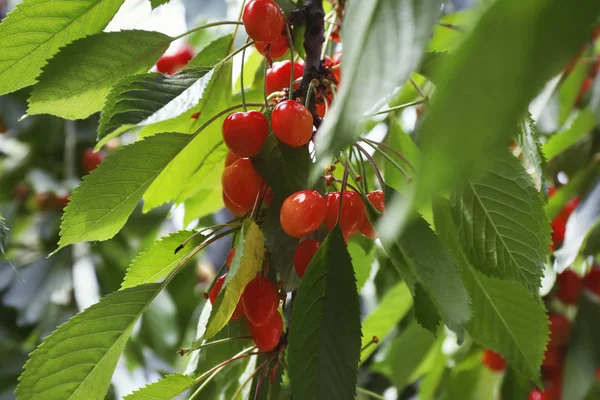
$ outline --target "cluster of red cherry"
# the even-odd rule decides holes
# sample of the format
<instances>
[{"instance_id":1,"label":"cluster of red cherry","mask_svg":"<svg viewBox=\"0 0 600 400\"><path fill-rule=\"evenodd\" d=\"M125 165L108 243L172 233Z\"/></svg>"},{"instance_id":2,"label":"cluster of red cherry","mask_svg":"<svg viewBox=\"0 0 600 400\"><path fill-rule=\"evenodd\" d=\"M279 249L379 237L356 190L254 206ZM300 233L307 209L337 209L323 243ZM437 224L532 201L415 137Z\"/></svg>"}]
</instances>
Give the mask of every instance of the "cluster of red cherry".
<instances>
[{"instance_id":1,"label":"cluster of red cherry","mask_svg":"<svg viewBox=\"0 0 600 400\"><path fill-rule=\"evenodd\" d=\"M552 233L551 232L552 243L549 249L552 251L561 245L565 237L566 229L566 225L568 220L570 216L579 204L580 198L577 196L568 201L563 208L559 214L553 219L551 223ZM553 197L556 192L556 188L550 187L548 190L548 196L549 198Z\"/></svg>"}]
</instances>

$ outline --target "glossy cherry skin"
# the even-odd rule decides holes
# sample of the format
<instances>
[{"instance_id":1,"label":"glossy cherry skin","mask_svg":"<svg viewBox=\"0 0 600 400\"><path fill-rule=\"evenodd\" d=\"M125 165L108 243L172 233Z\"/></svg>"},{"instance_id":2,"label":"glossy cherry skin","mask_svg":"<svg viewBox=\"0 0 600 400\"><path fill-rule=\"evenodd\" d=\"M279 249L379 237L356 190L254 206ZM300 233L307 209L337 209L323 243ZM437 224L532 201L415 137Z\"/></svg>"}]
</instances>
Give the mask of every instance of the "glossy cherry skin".
<instances>
[{"instance_id":1,"label":"glossy cherry skin","mask_svg":"<svg viewBox=\"0 0 600 400\"><path fill-rule=\"evenodd\" d=\"M212 305L214 305L215 301L223 286L227 276L227 273L218 278L214 285L209 294L209 299ZM243 316L243 308L241 300L239 300L237 305L230 319L233 320L237 320Z\"/></svg>"},{"instance_id":2,"label":"glossy cherry skin","mask_svg":"<svg viewBox=\"0 0 600 400\"><path fill-rule=\"evenodd\" d=\"M367 194L367 197L376 209L380 211L380 212L384 212L385 208L385 200L383 191L377 190ZM377 237L374 229L366 214L359 228L360 233L366 237L371 239L375 239Z\"/></svg>"},{"instance_id":3,"label":"glossy cherry skin","mask_svg":"<svg viewBox=\"0 0 600 400\"><path fill-rule=\"evenodd\" d=\"M287 60L279 62L274 62L271 68L267 70L265 83L267 94L270 94L277 91L281 91L285 88L289 88L290 84L290 78L292 70L292 64L290 60ZM296 61L294 64L294 80L302 77L304 70L304 65Z\"/></svg>"},{"instance_id":4,"label":"glossy cherry skin","mask_svg":"<svg viewBox=\"0 0 600 400\"><path fill-rule=\"evenodd\" d=\"M261 188L263 181L261 177L255 171L249 159L240 159L231 165L226 167L222 175L222 187L225 194L229 200L240 208L240 210L250 211L253 207Z\"/></svg>"},{"instance_id":5,"label":"glossy cherry skin","mask_svg":"<svg viewBox=\"0 0 600 400\"><path fill-rule=\"evenodd\" d=\"M238 206L231 201L226 195L223 191L222 196L223 202L226 208L235 216L240 217L247 213L249 211L246 208Z\"/></svg>"},{"instance_id":6,"label":"glossy cherry skin","mask_svg":"<svg viewBox=\"0 0 600 400\"><path fill-rule=\"evenodd\" d=\"M229 270L234 257L235 257L236 252L236 248L234 246L228 253L226 257L226 266L227 270Z\"/></svg>"},{"instance_id":7,"label":"glossy cherry skin","mask_svg":"<svg viewBox=\"0 0 600 400\"><path fill-rule=\"evenodd\" d=\"M305 236L317 230L324 221L326 216L327 209L326 202L316 190L304 190L295 193L286 198L283 203L280 212L280 223L284 231L290 236L297 238Z\"/></svg>"},{"instance_id":8,"label":"glossy cherry skin","mask_svg":"<svg viewBox=\"0 0 600 400\"><path fill-rule=\"evenodd\" d=\"M300 147L308 143L312 137L313 133L313 118L309 111L301 104L292 100L285 100L277 105L273 110L271 118L271 123L273 132L278 139L284 143L292 147Z\"/></svg>"},{"instance_id":9,"label":"glossy cherry skin","mask_svg":"<svg viewBox=\"0 0 600 400\"><path fill-rule=\"evenodd\" d=\"M257 42L264 42L268 43L276 41L283 33L285 26L285 18L279 6L273 0L250 0L245 5L242 18L243 23L247 33L250 38Z\"/></svg>"},{"instance_id":10,"label":"glossy cherry skin","mask_svg":"<svg viewBox=\"0 0 600 400\"><path fill-rule=\"evenodd\" d=\"M344 193L344 198L342 204L340 227L343 235L346 239L356 233L363 222L365 217L366 209L364 204L359 194L353 191L347 190ZM326 195L327 213L325 220L325 225L330 232L336 224L339 208L340 197L340 192L331 192Z\"/></svg>"},{"instance_id":11,"label":"glossy cherry skin","mask_svg":"<svg viewBox=\"0 0 600 400\"><path fill-rule=\"evenodd\" d=\"M570 334L570 322L564 315L558 314L550 314L549 319L550 337L549 346L559 347L565 345L568 341Z\"/></svg>"},{"instance_id":12,"label":"glossy cherry skin","mask_svg":"<svg viewBox=\"0 0 600 400\"><path fill-rule=\"evenodd\" d=\"M482 355L482 362L486 367L495 372L501 372L505 370L506 366L506 361L497 353L489 349L485 349Z\"/></svg>"},{"instance_id":13,"label":"glossy cherry skin","mask_svg":"<svg viewBox=\"0 0 600 400\"><path fill-rule=\"evenodd\" d=\"M273 350L278 344L283 331L283 320L281 315L279 312L275 312L269 321L261 326L256 326L249 322L250 331L256 345L261 352L268 352Z\"/></svg>"},{"instance_id":14,"label":"glossy cherry skin","mask_svg":"<svg viewBox=\"0 0 600 400\"><path fill-rule=\"evenodd\" d=\"M253 110L245 112L236 112L229 115L225 120L222 127L222 132L224 141L230 151L239 156L244 158L256 156L260 151L267 140L269 128L267 120L261 112Z\"/></svg>"},{"instance_id":15,"label":"glossy cherry skin","mask_svg":"<svg viewBox=\"0 0 600 400\"><path fill-rule=\"evenodd\" d=\"M294 255L294 265L296 272L301 279L307 269L310 262L321 244L322 243L315 240L305 240L299 244L296 248Z\"/></svg>"},{"instance_id":16,"label":"glossy cherry skin","mask_svg":"<svg viewBox=\"0 0 600 400\"><path fill-rule=\"evenodd\" d=\"M84 150L82 157L82 167L86 174L88 174L96 168L105 158L103 154L99 152L94 152L93 148L88 148Z\"/></svg>"},{"instance_id":17,"label":"glossy cherry skin","mask_svg":"<svg viewBox=\"0 0 600 400\"><path fill-rule=\"evenodd\" d=\"M583 284L582 280L578 274L571 270L566 270L557 276L557 288L556 295L560 300L566 304L577 304L579 296L581 292Z\"/></svg>"},{"instance_id":18,"label":"glossy cherry skin","mask_svg":"<svg viewBox=\"0 0 600 400\"><path fill-rule=\"evenodd\" d=\"M279 303L279 294L276 286L271 280L263 276L258 276L247 284L242 295L242 303L244 308L244 312L251 324L258 326L266 324L277 311Z\"/></svg>"},{"instance_id":19,"label":"glossy cherry skin","mask_svg":"<svg viewBox=\"0 0 600 400\"><path fill-rule=\"evenodd\" d=\"M255 47L260 54L268 58L273 59L279 58L286 54L289 48L287 34L285 33L277 39L271 43L255 42Z\"/></svg>"},{"instance_id":20,"label":"glossy cherry skin","mask_svg":"<svg viewBox=\"0 0 600 400\"><path fill-rule=\"evenodd\" d=\"M182 49L176 53L171 55L163 55L158 61L156 65L158 71L164 74L173 74L179 70L186 65L194 56L193 51L187 47Z\"/></svg>"},{"instance_id":21,"label":"glossy cherry skin","mask_svg":"<svg viewBox=\"0 0 600 400\"><path fill-rule=\"evenodd\" d=\"M225 159L225 167L226 167L232 164L238 160L242 158L230 151L228 151L228 152Z\"/></svg>"},{"instance_id":22,"label":"glossy cherry skin","mask_svg":"<svg viewBox=\"0 0 600 400\"><path fill-rule=\"evenodd\" d=\"M600 296L600 266L594 265L584 278L583 283L586 289L594 293L598 296Z\"/></svg>"}]
</instances>

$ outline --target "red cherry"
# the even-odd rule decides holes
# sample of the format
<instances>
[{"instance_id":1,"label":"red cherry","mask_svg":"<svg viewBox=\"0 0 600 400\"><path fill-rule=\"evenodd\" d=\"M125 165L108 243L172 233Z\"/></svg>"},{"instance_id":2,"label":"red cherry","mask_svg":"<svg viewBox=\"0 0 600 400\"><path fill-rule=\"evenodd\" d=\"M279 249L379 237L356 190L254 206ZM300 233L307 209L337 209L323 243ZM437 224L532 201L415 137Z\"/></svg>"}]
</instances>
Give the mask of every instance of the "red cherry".
<instances>
[{"instance_id":1,"label":"red cherry","mask_svg":"<svg viewBox=\"0 0 600 400\"><path fill-rule=\"evenodd\" d=\"M290 236L298 238L305 236L317 230L324 221L326 216L327 208L326 203L319 193L314 190L304 190L295 193L285 199L282 205L280 213L280 223L284 231Z\"/></svg>"},{"instance_id":2,"label":"red cherry","mask_svg":"<svg viewBox=\"0 0 600 400\"><path fill-rule=\"evenodd\" d=\"M235 204L228 198L224 192L222 194L223 202L226 208L235 216L240 217L247 213L249 211L244 208L239 206Z\"/></svg>"},{"instance_id":3,"label":"red cherry","mask_svg":"<svg viewBox=\"0 0 600 400\"><path fill-rule=\"evenodd\" d=\"M229 270L234 257L235 257L236 252L236 248L234 246L228 253L226 257L226 266L227 270Z\"/></svg>"},{"instance_id":4,"label":"red cherry","mask_svg":"<svg viewBox=\"0 0 600 400\"><path fill-rule=\"evenodd\" d=\"M317 251L321 243L315 240L305 240L297 246L294 255L294 266L297 273L300 278L302 278L310 262Z\"/></svg>"},{"instance_id":5,"label":"red cherry","mask_svg":"<svg viewBox=\"0 0 600 400\"><path fill-rule=\"evenodd\" d=\"M279 62L274 62L272 66L267 70L265 83L267 94L270 94L277 91L281 91L285 88L289 88L292 69L290 60L286 60ZM302 77L304 70L304 65L298 62L294 62L294 80Z\"/></svg>"},{"instance_id":6,"label":"red cherry","mask_svg":"<svg viewBox=\"0 0 600 400\"><path fill-rule=\"evenodd\" d=\"M288 42L287 34L284 34L277 39L271 43L255 42L255 47L260 54L268 58L274 59L282 57L287 52L289 47Z\"/></svg>"},{"instance_id":7,"label":"red cherry","mask_svg":"<svg viewBox=\"0 0 600 400\"><path fill-rule=\"evenodd\" d=\"M346 239L356 233L361 225L365 217L366 208L359 194L353 191L347 190L344 193L344 197L342 205L340 226L343 235ZM326 195L327 213L325 220L325 225L330 232L336 224L339 208L340 192L331 192Z\"/></svg>"},{"instance_id":8,"label":"red cherry","mask_svg":"<svg viewBox=\"0 0 600 400\"><path fill-rule=\"evenodd\" d=\"M209 300L213 306L223 286L227 276L227 273L217 279L211 290L209 294ZM237 305L230 319L233 320L237 320L243 316L243 308L240 300Z\"/></svg>"},{"instance_id":9,"label":"red cherry","mask_svg":"<svg viewBox=\"0 0 600 400\"><path fill-rule=\"evenodd\" d=\"M570 323L568 319L564 316L560 314L550 314L549 317L550 339L549 346L552 346L556 347L561 346L567 343L570 335Z\"/></svg>"},{"instance_id":10,"label":"red cherry","mask_svg":"<svg viewBox=\"0 0 600 400\"><path fill-rule=\"evenodd\" d=\"M560 347L554 346L550 343L547 348L545 352L543 361L542 366L546 369L551 370L555 370L561 367L562 363L562 351Z\"/></svg>"},{"instance_id":11,"label":"red cherry","mask_svg":"<svg viewBox=\"0 0 600 400\"><path fill-rule=\"evenodd\" d=\"M267 120L261 112L260 111L235 112L229 115L225 120L222 127L223 138L225 143L231 152L241 157L252 157L258 154L267 140L269 128Z\"/></svg>"},{"instance_id":12,"label":"red cherry","mask_svg":"<svg viewBox=\"0 0 600 400\"><path fill-rule=\"evenodd\" d=\"M585 288L594 293L598 296L600 296L600 265L594 265L591 269L586 275L583 280L583 284Z\"/></svg>"},{"instance_id":13,"label":"red cherry","mask_svg":"<svg viewBox=\"0 0 600 400\"><path fill-rule=\"evenodd\" d=\"M240 159L231 165L226 167L222 175L222 184L223 190L228 199L243 210L250 211L253 207L262 185L263 181L261 177L255 171L249 159Z\"/></svg>"},{"instance_id":14,"label":"red cherry","mask_svg":"<svg viewBox=\"0 0 600 400\"><path fill-rule=\"evenodd\" d=\"M246 4L244 8L242 19L244 26L249 37L257 42L266 42L268 43L276 41L281 36L285 26L285 18L279 6L273 0L249 0Z\"/></svg>"},{"instance_id":15,"label":"red cherry","mask_svg":"<svg viewBox=\"0 0 600 400\"><path fill-rule=\"evenodd\" d=\"M164 74L173 74L179 70L186 65L192 59L194 55L191 49L186 47L174 54L170 55L163 55L158 61L156 65L158 71Z\"/></svg>"},{"instance_id":16,"label":"red cherry","mask_svg":"<svg viewBox=\"0 0 600 400\"><path fill-rule=\"evenodd\" d=\"M600 367L596 370L596 374L595 375L597 380L600 380Z\"/></svg>"},{"instance_id":17,"label":"red cherry","mask_svg":"<svg viewBox=\"0 0 600 400\"><path fill-rule=\"evenodd\" d=\"M272 351L278 344L283 331L283 320L281 315L279 312L275 312L269 321L265 324L261 326L256 326L249 322L250 331L256 345L261 352L265 352Z\"/></svg>"},{"instance_id":18,"label":"red cherry","mask_svg":"<svg viewBox=\"0 0 600 400\"><path fill-rule=\"evenodd\" d=\"M274 194L271 188L269 187L268 187L265 193L264 198L263 200L266 206L269 207L274 197Z\"/></svg>"},{"instance_id":19,"label":"red cherry","mask_svg":"<svg viewBox=\"0 0 600 400\"><path fill-rule=\"evenodd\" d=\"M384 192L380 190L376 190L366 195L367 197L376 209L382 212L385 210ZM359 230L365 237L372 239L376 239L376 233L372 225L369 220L366 214L360 227Z\"/></svg>"},{"instance_id":20,"label":"red cherry","mask_svg":"<svg viewBox=\"0 0 600 400\"><path fill-rule=\"evenodd\" d=\"M266 324L277 311L279 303L279 295L276 285L269 279L259 275L247 284L242 295L242 303L244 308L244 312L251 324L258 326Z\"/></svg>"},{"instance_id":21,"label":"red cherry","mask_svg":"<svg viewBox=\"0 0 600 400\"><path fill-rule=\"evenodd\" d=\"M326 98L320 95L318 97L319 102L318 100L316 103L316 109L317 113L320 118L324 118L327 112L330 108L331 107L331 103L333 99L331 94L327 94Z\"/></svg>"},{"instance_id":22,"label":"red cherry","mask_svg":"<svg viewBox=\"0 0 600 400\"><path fill-rule=\"evenodd\" d=\"M83 153L82 159L82 163L83 169L87 175L96 168L105 158L103 154L99 152L94 152L93 148L86 148Z\"/></svg>"},{"instance_id":23,"label":"red cherry","mask_svg":"<svg viewBox=\"0 0 600 400\"><path fill-rule=\"evenodd\" d=\"M242 158L230 151L228 151L228 152L225 159L225 167L226 167L232 164L238 160Z\"/></svg>"},{"instance_id":24,"label":"red cherry","mask_svg":"<svg viewBox=\"0 0 600 400\"><path fill-rule=\"evenodd\" d=\"M582 287L582 280L578 274L571 270L566 270L557 276L557 282L558 288L556 294L557 297L566 304L577 304L578 300Z\"/></svg>"},{"instance_id":25,"label":"red cherry","mask_svg":"<svg viewBox=\"0 0 600 400\"><path fill-rule=\"evenodd\" d=\"M313 118L309 111L302 105L292 100L287 100L278 104L274 109L272 113L271 122L273 132L278 139L289 146L295 147L299 147L308 143L312 137L313 131Z\"/></svg>"},{"instance_id":26,"label":"red cherry","mask_svg":"<svg viewBox=\"0 0 600 400\"><path fill-rule=\"evenodd\" d=\"M593 78L589 77L586 77L582 84L575 100L575 105L579 105L580 103L583 99L586 93L590 90L593 85Z\"/></svg>"},{"instance_id":27,"label":"red cherry","mask_svg":"<svg viewBox=\"0 0 600 400\"><path fill-rule=\"evenodd\" d=\"M506 361L497 353L489 349L485 349L482 355L482 363L486 366L491 370L495 372L500 372L505 370L506 366Z\"/></svg>"},{"instance_id":28,"label":"red cherry","mask_svg":"<svg viewBox=\"0 0 600 400\"><path fill-rule=\"evenodd\" d=\"M244 311L243 306L241 300L238 302L234 311L230 318L230 320L237 320L243 317L244 315Z\"/></svg>"}]
</instances>

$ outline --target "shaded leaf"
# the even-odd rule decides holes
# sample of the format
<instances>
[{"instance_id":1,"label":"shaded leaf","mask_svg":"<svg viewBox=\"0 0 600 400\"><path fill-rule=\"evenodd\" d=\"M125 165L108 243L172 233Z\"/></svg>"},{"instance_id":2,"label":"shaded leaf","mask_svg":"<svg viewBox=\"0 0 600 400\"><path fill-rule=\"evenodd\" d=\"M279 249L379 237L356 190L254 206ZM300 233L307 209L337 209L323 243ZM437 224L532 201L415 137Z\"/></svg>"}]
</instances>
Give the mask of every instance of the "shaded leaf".
<instances>
[{"instance_id":1,"label":"shaded leaf","mask_svg":"<svg viewBox=\"0 0 600 400\"><path fill-rule=\"evenodd\" d=\"M509 366L507 366L501 388L501 398L506 399L526 399L531 391L531 382L526 376L519 373Z\"/></svg>"},{"instance_id":2,"label":"shaded leaf","mask_svg":"<svg viewBox=\"0 0 600 400\"><path fill-rule=\"evenodd\" d=\"M148 70L160 57L170 45L172 38L157 32L128 30L124 31L101 33L77 40L63 48L45 67L28 101L30 106L27 111L28 115L43 114L51 114L67 119L82 119L102 109L111 86L126 76Z\"/></svg>"},{"instance_id":3,"label":"shaded leaf","mask_svg":"<svg viewBox=\"0 0 600 400\"><path fill-rule=\"evenodd\" d=\"M357 291L360 293L363 287L370 275L376 252L376 247L372 241L367 249L355 242L350 242L348 246L348 250L351 257L356 277L357 285Z\"/></svg>"},{"instance_id":4,"label":"shaded leaf","mask_svg":"<svg viewBox=\"0 0 600 400\"><path fill-rule=\"evenodd\" d=\"M336 226L327 237L313 258L304 276L295 301L292 313L288 347L289 373L293 397L298 400L341 399L345 400L354 398L355 392L361 340L360 313L355 279L350 257L346 249L346 245L340 229Z\"/></svg>"},{"instance_id":5,"label":"shaded leaf","mask_svg":"<svg viewBox=\"0 0 600 400\"><path fill-rule=\"evenodd\" d=\"M51 0L28 0L16 5L15 9L3 20L0 26L0 51L3 57L0 63L0 95L12 92L35 83L46 61L59 51L59 48L79 38L102 31L108 24L122 4L124 0L78 0L59 5Z\"/></svg>"},{"instance_id":6,"label":"shaded leaf","mask_svg":"<svg viewBox=\"0 0 600 400\"><path fill-rule=\"evenodd\" d=\"M536 128L536 124L529 112L528 112L526 117L521 121L519 131L515 139L517 143L522 150L528 168L532 168L534 172L533 174L535 182L536 188L541 188L544 180L544 172L547 166L546 159L540 143L539 136Z\"/></svg>"},{"instance_id":7,"label":"shaded leaf","mask_svg":"<svg viewBox=\"0 0 600 400\"><path fill-rule=\"evenodd\" d=\"M566 124L565 128L550 137L543 147L544 154L548 159L552 159L576 143L580 139L590 133L596 123L593 112L589 109L585 109L577 112Z\"/></svg>"}]
</instances>

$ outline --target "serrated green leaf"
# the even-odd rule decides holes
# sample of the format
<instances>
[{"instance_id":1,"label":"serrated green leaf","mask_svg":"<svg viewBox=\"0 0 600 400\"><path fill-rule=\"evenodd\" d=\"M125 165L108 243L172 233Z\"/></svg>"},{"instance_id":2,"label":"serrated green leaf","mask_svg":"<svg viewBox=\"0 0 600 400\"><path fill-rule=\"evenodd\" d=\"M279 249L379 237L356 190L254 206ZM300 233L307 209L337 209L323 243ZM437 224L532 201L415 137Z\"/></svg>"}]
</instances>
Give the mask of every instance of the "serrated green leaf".
<instances>
[{"instance_id":1,"label":"serrated green leaf","mask_svg":"<svg viewBox=\"0 0 600 400\"><path fill-rule=\"evenodd\" d=\"M42 399L97 400L104 399L115 367L128 338L137 320L161 289L162 284L147 284L112 293L59 327L32 353L25 366L15 393L19 399Z\"/></svg>"},{"instance_id":2,"label":"serrated green leaf","mask_svg":"<svg viewBox=\"0 0 600 400\"><path fill-rule=\"evenodd\" d=\"M105 161L89 175L85 177L79 187L73 191L70 202L66 208L61 226L61 236L57 251L67 245L82 241L105 240L112 238L123 226L146 190L170 161L189 143L191 136L172 133L165 133L132 144L107 157Z\"/></svg>"},{"instance_id":3,"label":"serrated green leaf","mask_svg":"<svg viewBox=\"0 0 600 400\"><path fill-rule=\"evenodd\" d=\"M224 207L222 196L222 188L219 186L215 186L211 189L202 189L195 195L185 200L184 205L185 210L184 221L184 226L186 226L194 220L198 218L201 218L213 213Z\"/></svg>"},{"instance_id":4,"label":"serrated green leaf","mask_svg":"<svg viewBox=\"0 0 600 400\"><path fill-rule=\"evenodd\" d=\"M536 124L529 112L528 112L526 117L520 122L519 131L515 139L520 148L522 149L527 168L532 168L534 172L533 175L535 182L536 188L541 188L544 180L544 172L547 166L546 159L539 140L539 135L536 128Z\"/></svg>"},{"instance_id":5,"label":"serrated green leaf","mask_svg":"<svg viewBox=\"0 0 600 400\"><path fill-rule=\"evenodd\" d=\"M313 258L303 278L295 300L291 318L293 322L290 329L288 349L289 373L293 398L299 400L341 399L345 400L354 398L355 392L361 340L360 315L358 297L352 264L340 229L336 226L326 238Z\"/></svg>"},{"instance_id":6,"label":"serrated green leaf","mask_svg":"<svg viewBox=\"0 0 600 400\"><path fill-rule=\"evenodd\" d=\"M365 346L371 341L374 336L378 337L380 341L385 339L392 330L406 315L410 311L412 304L412 299L410 291L405 283L401 282L396 285L387 292L376 309L366 317L362 323L362 329L363 335L361 347ZM377 348L372 345L361 352L361 363L365 361Z\"/></svg>"},{"instance_id":7,"label":"serrated green leaf","mask_svg":"<svg viewBox=\"0 0 600 400\"><path fill-rule=\"evenodd\" d=\"M495 157L484 177L478 180L472 180L451 198L454 217L466 254L471 264L488 275L512 280L521 283L532 295L537 297L541 279L549 255L550 233L549 222L545 214L540 196L534 187L532 180L515 157L505 151L504 155Z\"/></svg>"},{"instance_id":8,"label":"serrated green leaf","mask_svg":"<svg viewBox=\"0 0 600 400\"><path fill-rule=\"evenodd\" d=\"M203 242L207 238L204 236L192 231L180 231L162 238L155 242L152 246L141 253L134 259L127 271L125 277L120 290L146 283L153 283L165 277L193 250L195 246ZM191 239L182 250L175 253L179 246L188 239Z\"/></svg>"},{"instance_id":9,"label":"serrated green leaf","mask_svg":"<svg viewBox=\"0 0 600 400\"><path fill-rule=\"evenodd\" d=\"M578 311L576 320L572 328L572 333L570 338L566 356L562 390L563 398L571 400L583 400L588 394L597 379L596 374L597 369L600 364L600 343L598 343L598 338L600 334L600 302L593 294L586 292L580 298Z\"/></svg>"},{"instance_id":10,"label":"serrated green leaf","mask_svg":"<svg viewBox=\"0 0 600 400\"><path fill-rule=\"evenodd\" d=\"M394 0L350 1L345 8L343 29L344 45L344 67L342 71L343 84L323 124L319 129L316 142L317 157L321 164L329 162L331 158L346 146L356 141L360 131L356 129L363 115L375 104L403 83L417 66L440 12L441 0L408 0L400 2ZM373 69L373 60L378 60L376 74Z\"/></svg>"},{"instance_id":11,"label":"serrated green leaf","mask_svg":"<svg viewBox=\"0 0 600 400\"><path fill-rule=\"evenodd\" d=\"M144 387L139 389L124 397L124 400L141 400L172 399L193 385L194 379L192 376L175 373L166 376L163 378Z\"/></svg>"},{"instance_id":12,"label":"serrated green leaf","mask_svg":"<svg viewBox=\"0 0 600 400\"><path fill-rule=\"evenodd\" d=\"M201 191L212 190L221 187L221 175L225 168L224 161L229 149L223 142L220 142L213 147L202 153L202 157L199 165L184 187L176 197L176 202L180 203L195 196L197 197ZM221 206L222 206L221 190L217 196L219 197Z\"/></svg>"},{"instance_id":13,"label":"serrated green leaf","mask_svg":"<svg viewBox=\"0 0 600 400\"><path fill-rule=\"evenodd\" d=\"M168 48L173 38L157 32L132 30L126 31L100 33L74 41L64 48L48 62L39 78L39 82L35 87L29 99L28 115L51 114L67 119L82 119L102 109L111 86L126 76L148 70Z\"/></svg>"},{"instance_id":14,"label":"serrated green leaf","mask_svg":"<svg viewBox=\"0 0 600 400\"><path fill-rule=\"evenodd\" d=\"M389 130L384 142L404 156L413 166L417 165L420 156L419 151L411 137L404 131L398 119L393 118L389 124ZM404 191L409 183L407 179L402 174L390 161L384 158L383 165L385 184L400 192ZM405 162L391 152L389 152L389 156L399 165L409 172L412 176L412 171Z\"/></svg>"},{"instance_id":15,"label":"serrated green leaf","mask_svg":"<svg viewBox=\"0 0 600 400\"><path fill-rule=\"evenodd\" d=\"M589 109L586 108L575 113L567 122L564 129L551 136L543 147L544 154L548 160L552 159L576 143L580 139L590 133L594 127L596 123L593 112Z\"/></svg>"},{"instance_id":16,"label":"serrated green leaf","mask_svg":"<svg viewBox=\"0 0 600 400\"><path fill-rule=\"evenodd\" d=\"M60 50L59 48L79 38L102 31L108 24L122 4L124 0L78 0L60 4L50 0L26 0L19 4L2 22L0 26L0 53L2 57L0 64L0 95L12 92L35 83L46 61Z\"/></svg>"},{"instance_id":17,"label":"serrated green leaf","mask_svg":"<svg viewBox=\"0 0 600 400\"><path fill-rule=\"evenodd\" d=\"M215 302L204 336L205 339L209 339L219 332L228 322L236 307L246 285L259 273L263 266L264 248L264 236L260 228L251 220L247 220L243 225L242 230L235 243L236 253L233 259L226 279L224 285Z\"/></svg>"}]
</instances>

